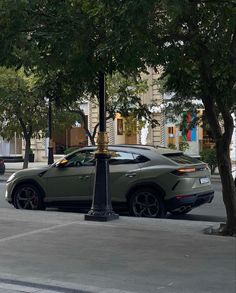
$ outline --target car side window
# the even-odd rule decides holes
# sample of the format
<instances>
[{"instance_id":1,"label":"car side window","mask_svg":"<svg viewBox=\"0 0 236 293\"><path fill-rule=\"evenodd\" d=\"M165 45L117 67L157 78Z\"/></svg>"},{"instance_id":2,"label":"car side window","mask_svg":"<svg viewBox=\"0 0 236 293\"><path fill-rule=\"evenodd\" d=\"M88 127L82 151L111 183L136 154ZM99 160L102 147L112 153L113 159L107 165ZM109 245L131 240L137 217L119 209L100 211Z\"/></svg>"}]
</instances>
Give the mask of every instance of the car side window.
<instances>
[{"instance_id":1,"label":"car side window","mask_svg":"<svg viewBox=\"0 0 236 293\"><path fill-rule=\"evenodd\" d=\"M67 167L71 167L88 166L94 166L95 164L95 159L94 154L95 156L95 151L81 151L73 154L69 157L67 157L68 162L66 166Z\"/></svg>"},{"instance_id":2,"label":"car side window","mask_svg":"<svg viewBox=\"0 0 236 293\"><path fill-rule=\"evenodd\" d=\"M83 160L81 161L83 166L94 166L96 161L95 158L95 151L86 151L82 154L84 154Z\"/></svg>"},{"instance_id":3,"label":"car side window","mask_svg":"<svg viewBox=\"0 0 236 293\"><path fill-rule=\"evenodd\" d=\"M116 151L112 151L110 150L109 152L111 156L111 158L109 160L109 164L112 165L130 164L134 164L136 163L135 161L132 153Z\"/></svg>"},{"instance_id":4,"label":"car side window","mask_svg":"<svg viewBox=\"0 0 236 293\"><path fill-rule=\"evenodd\" d=\"M142 155L138 154L133 154L135 162L136 163L144 163L150 160L151 159L149 159L146 157Z\"/></svg>"}]
</instances>

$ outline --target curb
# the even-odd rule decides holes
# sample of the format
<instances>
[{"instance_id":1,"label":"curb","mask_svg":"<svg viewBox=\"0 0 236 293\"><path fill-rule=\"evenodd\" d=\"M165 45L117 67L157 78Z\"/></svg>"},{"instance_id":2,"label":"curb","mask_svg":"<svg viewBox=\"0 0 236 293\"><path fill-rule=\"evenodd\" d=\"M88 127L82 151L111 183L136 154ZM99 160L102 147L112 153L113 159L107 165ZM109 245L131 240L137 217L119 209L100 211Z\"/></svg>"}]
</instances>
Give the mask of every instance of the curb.
<instances>
[{"instance_id":1,"label":"curb","mask_svg":"<svg viewBox=\"0 0 236 293\"><path fill-rule=\"evenodd\" d=\"M52 292L58 293L62 292L67 293L92 293L96 291L90 291L82 289L76 289L58 286L59 285L49 285L30 282L7 279L4 279L0 278L0 289L6 290L10 290L13 292L41 292L49 292L54 293ZM0 291L0 292L4 292L5 291Z\"/></svg>"}]
</instances>

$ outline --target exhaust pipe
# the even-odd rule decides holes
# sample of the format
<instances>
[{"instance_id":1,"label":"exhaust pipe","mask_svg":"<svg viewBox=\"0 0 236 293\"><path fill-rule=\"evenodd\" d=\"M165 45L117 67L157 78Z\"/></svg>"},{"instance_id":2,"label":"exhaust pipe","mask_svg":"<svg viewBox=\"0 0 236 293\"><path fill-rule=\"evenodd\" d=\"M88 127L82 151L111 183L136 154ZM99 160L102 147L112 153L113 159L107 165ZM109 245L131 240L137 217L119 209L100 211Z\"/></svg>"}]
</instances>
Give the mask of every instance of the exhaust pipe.
<instances>
[{"instance_id":1,"label":"exhaust pipe","mask_svg":"<svg viewBox=\"0 0 236 293\"><path fill-rule=\"evenodd\" d=\"M182 212L189 211L193 208L192 207L191 205L187 206L182 206L171 211L176 212L180 212L181 213Z\"/></svg>"}]
</instances>

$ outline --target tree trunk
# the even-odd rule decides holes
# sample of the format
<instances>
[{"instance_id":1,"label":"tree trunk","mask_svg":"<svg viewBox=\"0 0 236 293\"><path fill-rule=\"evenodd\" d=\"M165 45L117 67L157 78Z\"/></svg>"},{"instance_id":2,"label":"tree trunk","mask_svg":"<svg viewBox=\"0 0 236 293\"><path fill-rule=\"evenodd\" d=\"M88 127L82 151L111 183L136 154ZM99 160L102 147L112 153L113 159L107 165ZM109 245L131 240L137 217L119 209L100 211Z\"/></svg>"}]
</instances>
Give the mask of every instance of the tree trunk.
<instances>
[{"instance_id":1,"label":"tree trunk","mask_svg":"<svg viewBox=\"0 0 236 293\"><path fill-rule=\"evenodd\" d=\"M227 220L226 225L223 230L222 233L226 235L231 235L236 234L236 191L233 178L231 171L232 167L230 156L230 146L234 127L234 123L231 114L225 106L219 102L218 108L222 114L224 124L223 131L219 121L214 102L214 100L208 97L202 99L204 103L207 118L211 129L213 134L216 145L217 158L219 171L221 179L222 186L223 200L226 208Z\"/></svg>"},{"instance_id":2,"label":"tree trunk","mask_svg":"<svg viewBox=\"0 0 236 293\"><path fill-rule=\"evenodd\" d=\"M26 144L25 149L25 154L24 158L23 169L24 169L28 168L29 156L31 144L31 141L29 136L25 136L25 140Z\"/></svg>"},{"instance_id":3,"label":"tree trunk","mask_svg":"<svg viewBox=\"0 0 236 293\"><path fill-rule=\"evenodd\" d=\"M95 142L94 137L93 137L85 123L84 124L84 128L86 132L86 133L88 136L92 145L95 145Z\"/></svg>"},{"instance_id":4,"label":"tree trunk","mask_svg":"<svg viewBox=\"0 0 236 293\"><path fill-rule=\"evenodd\" d=\"M93 137L89 131L87 133L89 137L91 144L91 145L95 146L96 145L94 137Z\"/></svg>"},{"instance_id":5,"label":"tree trunk","mask_svg":"<svg viewBox=\"0 0 236 293\"><path fill-rule=\"evenodd\" d=\"M236 234L236 190L234 185L234 181L232 176L231 169L232 169L230 157L230 153L229 146L226 150L225 146L227 143L226 144L223 138L222 139L216 142L216 146L218 165L220 175L222 184L223 200L226 208L227 220L226 226L223 231L223 233L227 235L231 235Z\"/></svg>"}]
</instances>

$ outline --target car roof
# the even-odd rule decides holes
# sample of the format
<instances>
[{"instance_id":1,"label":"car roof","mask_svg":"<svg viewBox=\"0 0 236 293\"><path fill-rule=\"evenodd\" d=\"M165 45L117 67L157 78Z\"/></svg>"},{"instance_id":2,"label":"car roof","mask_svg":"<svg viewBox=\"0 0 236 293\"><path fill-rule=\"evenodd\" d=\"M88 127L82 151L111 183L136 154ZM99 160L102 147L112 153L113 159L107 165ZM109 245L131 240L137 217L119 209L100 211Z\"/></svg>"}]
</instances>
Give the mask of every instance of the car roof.
<instances>
[{"instance_id":1,"label":"car roof","mask_svg":"<svg viewBox=\"0 0 236 293\"><path fill-rule=\"evenodd\" d=\"M114 146L130 148L138 149L149 150L156 152L158 152L160 154L165 154L169 153L174 154L180 154L183 152L176 150L175 150L162 146L147 145L133 144L121 144L119 145L112 145Z\"/></svg>"},{"instance_id":2,"label":"car roof","mask_svg":"<svg viewBox=\"0 0 236 293\"><path fill-rule=\"evenodd\" d=\"M135 152L142 154L146 154L147 152L148 151L153 152L160 155L169 154L182 154L182 152L177 150L175 150L160 146L143 145L135 144L118 144L114 145L109 145L108 147L110 150L115 149L120 151L124 151ZM81 149L82 150L91 149L95 149L98 147L96 146L88 146Z\"/></svg>"}]
</instances>

